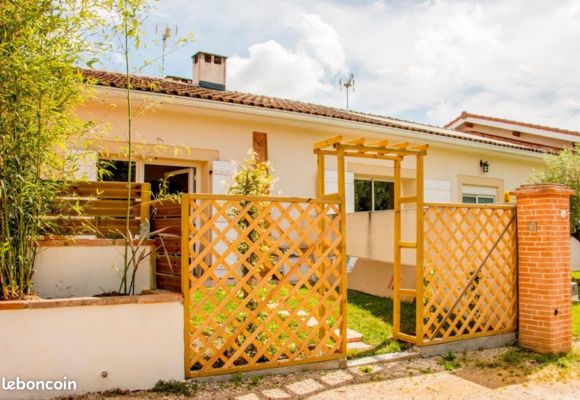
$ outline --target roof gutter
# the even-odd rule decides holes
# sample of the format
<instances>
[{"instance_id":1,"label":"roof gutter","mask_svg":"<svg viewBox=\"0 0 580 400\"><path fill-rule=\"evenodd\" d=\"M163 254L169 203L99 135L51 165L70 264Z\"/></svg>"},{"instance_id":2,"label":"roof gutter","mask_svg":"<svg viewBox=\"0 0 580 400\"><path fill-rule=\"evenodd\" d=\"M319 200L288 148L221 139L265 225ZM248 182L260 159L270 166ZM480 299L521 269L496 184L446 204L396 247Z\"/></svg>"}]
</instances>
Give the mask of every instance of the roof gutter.
<instances>
[{"instance_id":1,"label":"roof gutter","mask_svg":"<svg viewBox=\"0 0 580 400\"><path fill-rule=\"evenodd\" d=\"M294 121L298 121L355 130L363 130L380 134L391 134L433 142L496 152L528 158L540 159L544 157L543 153L523 150L457 138L441 136L433 134L418 132L411 129L407 129L377 125L328 117L281 110L271 109L241 104L223 102L151 92L134 91L138 100L144 100L151 96L157 96L169 101L161 101L157 104L178 105L220 111L229 111L235 113L268 117L276 117ZM96 86L97 89L111 94L115 97L126 95L126 89Z\"/></svg>"}]
</instances>

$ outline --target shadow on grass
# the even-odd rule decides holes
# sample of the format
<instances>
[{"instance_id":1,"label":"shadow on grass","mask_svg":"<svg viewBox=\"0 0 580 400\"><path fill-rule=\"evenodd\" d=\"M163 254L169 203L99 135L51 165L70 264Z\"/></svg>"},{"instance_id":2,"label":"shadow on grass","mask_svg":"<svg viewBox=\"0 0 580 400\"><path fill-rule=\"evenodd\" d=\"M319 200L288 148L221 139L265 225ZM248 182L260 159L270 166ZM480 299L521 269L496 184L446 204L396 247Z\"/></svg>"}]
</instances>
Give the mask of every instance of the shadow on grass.
<instances>
[{"instance_id":1,"label":"shadow on grass","mask_svg":"<svg viewBox=\"0 0 580 400\"><path fill-rule=\"evenodd\" d=\"M363 335L362 341L372 346L370 350L360 352L356 352L356 356L363 356L394 352L404 350L410 346L392 339L393 309L393 303L392 299L375 296L352 290L348 290L348 306L347 315L348 327L357 331ZM414 334L415 330L415 304L402 302L401 305L401 330L406 333Z\"/></svg>"}]
</instances>

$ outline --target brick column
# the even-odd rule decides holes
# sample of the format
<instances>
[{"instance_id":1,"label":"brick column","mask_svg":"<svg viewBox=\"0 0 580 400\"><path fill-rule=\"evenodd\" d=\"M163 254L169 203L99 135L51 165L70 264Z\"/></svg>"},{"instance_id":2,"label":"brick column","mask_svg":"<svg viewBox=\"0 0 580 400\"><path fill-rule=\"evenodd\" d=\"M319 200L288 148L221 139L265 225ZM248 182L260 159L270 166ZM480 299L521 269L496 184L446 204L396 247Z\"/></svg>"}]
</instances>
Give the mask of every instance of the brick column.
<instances>
[{"instance_id":1,"label":"brick column","mask_svg":"<svg viewBox=\"0 0 580 400\"><path fill-rule=\"evenodd\" d=\"M519 342L520 346L542 353L557 353L571 350L572 339L571 330L571 305L570 282L571 277L569 211L569 198L575 192L564 185L552 184L522 185L516 191L518 243L519 327Z\"/></svg>"}]
</instances>

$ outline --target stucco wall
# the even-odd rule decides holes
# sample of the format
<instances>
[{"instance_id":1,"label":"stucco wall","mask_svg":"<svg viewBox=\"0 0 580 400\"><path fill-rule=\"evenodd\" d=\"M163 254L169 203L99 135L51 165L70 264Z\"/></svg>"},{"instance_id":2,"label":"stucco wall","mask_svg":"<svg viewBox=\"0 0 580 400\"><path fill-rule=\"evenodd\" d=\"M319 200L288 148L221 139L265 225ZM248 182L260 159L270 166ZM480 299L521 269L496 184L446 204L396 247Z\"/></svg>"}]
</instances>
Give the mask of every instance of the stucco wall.
<instances>
[{"instance_id":1,"label":"stucco wall","mask_svg":"<svg viewBox=\"0 0 580 400\"><path fill-rule=\"evenodd\" d=\"M37 257L36 270L33 280L35 292L42 298L61 298L91 296L104 293L108 293L119 290L122 274L124 251L124 246L75 246L55 246L41 247ZM135 283L135 293L140 294L143 290L152 289L152 267L150 257L146 257L141 263L137 271ZM146 253L150 253L151 246L141 247Z\"/></svg>"},{"instance_id":2,"label":"stucco wall","mask_svg":"<svg viewBox=\"0 0 580 400\"><path fill-rule=\"evenodd\" d=\"M572 237L570 238L571 252L571 265L572 271L580 271L580 243L576 238Z\"/></svg>"},{"instance_id":3,"label":"stucco wall","mask_svg":"<svg viewBox=\"0 0 580 400\"><path fill-rule=\"evenodd\" d=\"M252 146L253 131L267 132L269 160L273 163L275 175L279 178L274 192L290 196L315 196L316 161L312 151L312 142L342 133L347 139L365 135L369 140L388 138L393 142L409 141L410 139L387 127L381 132L362 126L355 130L348 130L330 123L315 123L294 121L287 119L205 109L172 103L169 97L162 101L149 95L150 109L134 119L134 141L181 150L164 152L177 159L204 161L194 149L218 151L220 160L241 160L247 157L247 152ZM523 182L533 169L541 165L541 159L500 153L497 149L476 149L438 143L431 141L429 135L425 135L424 140L411 139L413 143L429 143L431 147L425 161L425 178L450 181L450 196L452 201L459 200L458 176L463 175L475 177L498 178L504 180L504 190L513 190ZM125 141L125 121L122 107L111 106L119 98L102 96L96 101L87 103L78 113L82 118L100 122L108 122L112 129L102 137L111 140ZM381 165L385 173L376 172L385 177L392 176L392 163L361 159L348 159L349 164ZM412 175L415 168L413 159L403 161L403 167ZM479 160L489 161L490 169L488 173L481 173ZM153 159L159 156L150 149L144 153L145 158ZM328 156L326 169L335 169L332 158ZM203 180L210 180L209 167Z\"/></svg>"},{"instance_id":4,"label":"stucco wall","mask_svg":"<svg viewBox=\"0 0 580 400\"><path fill-rule=\"evenodd\" d=\"M77 393L117 389L131 390L151 388L158 380L183 379L183 306L179 301L162 303L146 304L133 304L12 310L0 310L0 377L7 379L37 380L41 379L58 380L65 378L77 381ZM0 399L45 399L72 393L55 391L39 392L7 391L0 388Z\"/></svg>"}]
</instances>

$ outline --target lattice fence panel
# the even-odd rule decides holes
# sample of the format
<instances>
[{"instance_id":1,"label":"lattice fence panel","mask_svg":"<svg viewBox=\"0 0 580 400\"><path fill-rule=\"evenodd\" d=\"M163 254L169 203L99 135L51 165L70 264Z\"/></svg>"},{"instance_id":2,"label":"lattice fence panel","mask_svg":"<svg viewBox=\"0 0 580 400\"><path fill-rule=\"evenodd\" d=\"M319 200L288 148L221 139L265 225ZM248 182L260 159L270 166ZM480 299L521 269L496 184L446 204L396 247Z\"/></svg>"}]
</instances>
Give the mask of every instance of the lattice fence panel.
<instances>
[{"instance_id":1,"label":"lattice fence panel","mask_svg":"<svg viewBox=\"0 0 580 400\"><path fill-rule=\"evenodd\" d=\"M230 373L344 357L345 300L346 289L343 285L343 265L340 200L314 200L263 198L242 196L190 195L187 222L189 255L185 277L188 290L185 301L186 313L186 359L188 375L192 377Z\"/></svg>"},{"instance_id":2,"label":"lattice fence panel","mask_svg":"<svg viewBox=\"0 0 580 400\"><path fill-rule=\"evenodd\" d=\"M517 267L515 206L496 206L469 207L429 206L426 210L424 220L424 289L423 334L422 343L427 344L483 336L514 331L516 327L517 303Z\"/></svg>"}]
</instances>

